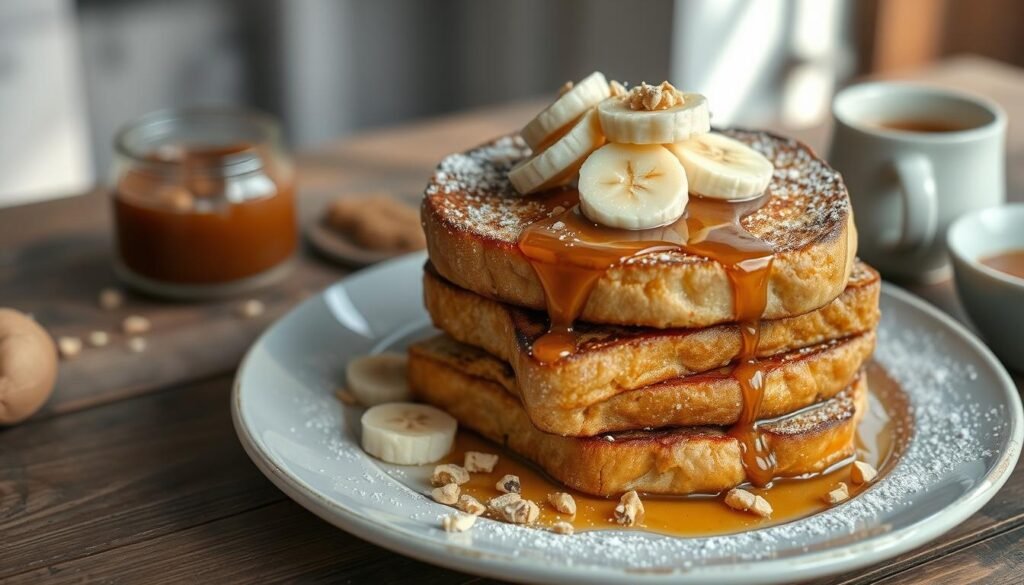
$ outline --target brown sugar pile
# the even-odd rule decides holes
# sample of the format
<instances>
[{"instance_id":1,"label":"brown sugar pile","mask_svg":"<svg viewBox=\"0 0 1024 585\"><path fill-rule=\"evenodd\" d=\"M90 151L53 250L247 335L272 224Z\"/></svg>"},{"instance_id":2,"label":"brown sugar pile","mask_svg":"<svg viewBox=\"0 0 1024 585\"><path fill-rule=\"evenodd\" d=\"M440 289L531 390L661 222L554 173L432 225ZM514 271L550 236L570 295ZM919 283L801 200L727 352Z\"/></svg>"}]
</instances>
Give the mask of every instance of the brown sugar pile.
<instances>
[{"instance_id":1,"label":"brown sugar pile","mask_svg":"<svg viewBox=\"0 0 1024 585\"><path fill-rule=\"evenodd\" d=\"M355 244L368 250L404 252L423 249L426 244L417 210L400 202L388 195L382 193L363 196L352 196L348 195L338 198L328 205L325 216L325 223L329 228L351 240Z\"/></svg>"}]
</instances>

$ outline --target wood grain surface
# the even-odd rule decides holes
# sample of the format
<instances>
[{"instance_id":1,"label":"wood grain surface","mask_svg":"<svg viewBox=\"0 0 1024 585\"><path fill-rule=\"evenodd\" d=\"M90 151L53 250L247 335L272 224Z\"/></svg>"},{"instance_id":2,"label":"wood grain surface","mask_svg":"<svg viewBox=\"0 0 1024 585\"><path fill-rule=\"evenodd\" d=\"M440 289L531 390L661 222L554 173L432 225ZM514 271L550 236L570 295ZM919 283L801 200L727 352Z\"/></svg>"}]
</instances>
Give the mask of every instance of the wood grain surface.
<instances>
[{"instance_id":1,"label":"wood grain surface","mask_svg":"<svg viewBox=\"0 0 1024 585\"><path fill-rule=\"evenodd\" d=\"M347 272L305 250L288 282L254 296L267 302L268 312L256 320L241 319L235 303L169 304L131 295L126 307L109 313L96 305L98 290L114 283L109 267L109 203L103 191L88 195L0 211L0 305L28 310L56 334L83 335L94 328L112 331L127 313L145 314L155 324L145 354L128 353L119 335L108 349L89 349L75 360L63 363L57 392L44 411L24 424L0 430L0 583L130 583L375 582L462 583L489 581L427 565L389 552L337 530L296 505L270 484L246 457L232 430L229 408L231 374L248 344L277 316ZM299 156L301 220L312 222L326 201L338 194L388 190L414 201L439 157L519 127L538 106L522 103L379 131L330 144ZM1024 474L1019 463L1003 490L978 513L933 543L875 567L822 581L831 584L946 582L1021 583L1024 569ZM962 57L927 71L900 76L986 94L1007 108L1011 122L1008 144L1009 197L1024 199L1024 71L982 60ZM962 320L963 314L949 281L912 290ZM828 127L797 130L774 128L795 135L821 151L828 137Z\"/></svg>"}]
</instances>

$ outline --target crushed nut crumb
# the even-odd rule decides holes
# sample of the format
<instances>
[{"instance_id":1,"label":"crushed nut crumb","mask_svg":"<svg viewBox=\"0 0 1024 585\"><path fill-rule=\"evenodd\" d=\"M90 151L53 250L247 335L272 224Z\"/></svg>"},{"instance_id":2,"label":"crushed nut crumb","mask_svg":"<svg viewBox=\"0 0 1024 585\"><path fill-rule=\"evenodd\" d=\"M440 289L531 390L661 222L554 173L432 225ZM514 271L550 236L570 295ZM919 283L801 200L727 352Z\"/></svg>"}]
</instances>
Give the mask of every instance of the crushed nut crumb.
<instances>
[{"instance_id":1,"label":"crushed nut crumb","mask_svg":"<svg viewBox=\"0 0 1024 585\"><path fill-rule=\"evenodd\" d=\"M849 499L849 489L846 483L840 482L836 487L827 493L824 497L825 502L831 505L835 505L840 503Z\"/></svg>"},{"instance_id":2,"label":"crushed nut crumb","mask_svg":"<svg viewBox=\"0 0 1024 585\"><path fill-rule=\"evenodd\" d=\"M122 330L125 334L134 335L148 332L151 328L151 323L147 318L137 315L132 315L125 318L122 322Z\"/></svg>"},{"instance_id":3,"label":"crushed nut crumb","mask_svg":"<svg viewBox=\"0 0 1024 585\"><path fill-rule=\"evenodd\" d=\"M773 511L772 507L763 497L739 488L733 488L725 496L725 504L736 511L748 512L766 518L770 517Z\"/></svg>"},{"instance_id":4,"label":"crushed nut crumb","mask_svg":"<svg viewBox=\"0 0 1024 585\"><path fill-rule=\"evenodd\" d=\"M98 295L98 302L101 308L108 310L116 309L122 306L124 301L124 295L120 290L113 288L103 288Z\"/></svg>"},{"instance_id":5,"label":"crushed nut crumb","mask_svg":"<svg viewBox=\"0 0 1024 585\"><path fill-rule=\"evenodd\" d=\"M493 498L488 501L488 507L497 514L502 515L504 508L522 499L519 493L508 493L494 498Z\"/></svg>"},{"instance_id":6,"label":"crushed nut crumb","mask_svg":"<svg viewBox=\"0 0 1024 585\"><path fill-rule=\"evenodd\" d=\"M560 97L565 94L569 92L574 86L574 82L570 80L564 83L559 89L557 94L559 98Z\"/></svg>"},{"instance_id":7,"label":"crushed nut crumb","mask_svg":"<svg viewBox=\"0 0 1024 585\"><path fill-rule=\"evenodd\" d=\"M486 507L478 500L472 496L467 494L462 494L454 506L460 510L468 514L476 516L482 515L486 511Z\"/></svg>"},{"instance_id":8,"label":"crushed nut crumb","mask_svg":"<svg viewBox=\"0 0 1024 585\"><path fill-rule=\"evenodd\" d=\"M243 317L251 319L262 315L265 311L265 306L263 302L257 299L249 299L242 303L238 308L238 314Z\"/></svg>"},{"instance_id":9,"label":"crushed nut crumb","mask_svg":"<svg viewBox=\"0 0 1024 585\"><path fill-rule=\"evenodd\" d=\"M666 81L659 85L655 86L643 83L630 90L626 98L631 110L639 110L650 111L663 110L684 104L683 94Z\"/></svg>"},{"instance_id":10,"label":"crushed nut crumb","mask_svg":"<svg viewBox=\"0 0 1024 585\"><path fill-rule=\"evenodd\" d=\"M71 359L77 356L81 353L83 345L80 338L68 336L62 336L64 337L59 337L57 341L58 351L61 357L65 359Z\"/></svg>"},{"instance_id":11,"label":"crushed nut crumb","mask_svg":"<svg viewBox=\"0 0 1024 585\"><path fill-rule=\"evenodd\" d=\"M464 468L471 473L489 473L493 471L499 459L498 455L472 451L466 451L464 459Z\"/></svg>"},{"instance_id":12,"label":"crushed nut crumb","mask_svg":"<svg viewBox=\"0 0 1024 585\"><path fill-rule=\"evenodd\" d=\"M141 353L145 351L147 347L147 342L145 338L139 337L133 337L128 340L128 347L131 352L136 353Z\"/></svg>"},{"instance_id":13,"label":"crushed nut crumb","mask_svg":"<svg viewBox=\"0 0 1024 585\"><path fill-rule=\"evenodd\" d=\"M452 483L459 485L464 484L470 480L469 474L463 467L453 464L442 464L434 468L431 481L434 486L441 486Z\"/></svg>"},{"instance_id":14,"label":"crushed nut crumb","mask_svg":"<svg viewBox=\"0 0 1024 585\"><path fill-rule=\"evenodd\" d=\"M609 82L610 94L613 97L617 97L625 95L629 92L628 91L625 86L621 83L615 80L612 80Z\"/></svg>"},{"instance_id":15,"label":"crushed nut crumb","mask_svg":"<svg viewBox=\"0 0 1024 585\"><path fill-rule=\"evenodd\" d=\"M548 501L554 509L560 513L574 516L577 510L575 500L570 494L562 492L556 492L548 495Z\"/></svg>"},{"instance_id":16,"label":"crushed nut crumb","mask_svg":"<svg viewBox=\"0 0 1024 585\"><path fill-rule=\"evenodd\" d=\"M521 483L519 477L515 475L507 474L496 482L496 488L503 493L521 493Z\"/></svg>"},{"instance_id":17,"label":"crushed nut crumb","mask_svg":"<svg viewBox=\"0 0 1024 585\"><path fill-rule=\"evenodd\" d=\"M476 520L476 516L456 513L442 518L442 527L445 532L453 533L456 532L465 532L473 526Z\"/></svg>"},{"instance_id":18,"label":"crushed nut crumb","mask_svg":"<svg viewBox=\"0 0 1024 585\"><path fill-rule=\"evenodd\" d=\"M645 509L636 491L632 490L623 494L614 510L614 518L617 523L623 526L633 526L642 522L645 514Z\"/></svg>"},{"instance_id":19,"label":"crushed nut crumb","mask_svg":"<svg viewBox=\"0 0 1024 585\"><path fill-rule=\"evenodd\" d=\"M460 494L460 489L458 485L453 483L450 483L443 486L434 488L431 493L432 498L437 502L448 505L453 505L458 502Z\"/></svg>"},{"instance_id":20,"label":"crushed nut crumb","mask_svg":"<svg viewBox=\"0 0 1024 585\"><path fill-rule=\"evenodd\" d=\"M500 512L505 520L511 523L518 524L532 524L536 522L539 517L540 509L533 501L523 499L519 499L501 508Z\"/></svg>"},{"instance_id":21,"label":"crushed nut crumb","mask_svg":"<svg viewBox=\"0 0 1024 585\"><path fill-rule=\"evenodd\" d=\"M559 521L554 523L551 527L551 531L554 533L564 535L570 535L574 534L574 526L568 522L564 521Z\"/></svg>"},{"instance_id":22,"label":"crushed nut crumb","mask_svg":"<svg viewBox=\"0 0 1024 585\"><path fill-rule=\"evenodd\" d=\"M110 340L109 334L106 331L96 330L90 332L87 338L89 345L96 347L103 347L108 345Z\"/></svg>"},{"instance_id":23,"label":"crushed nut crumb","mask_svg":"<svg viewBox=\"0 0 1024 585\"><path fill-rule=\"evenodd\" d=\"M851 482L855 485L861 485L873 481L877 476L877 470L868 463L860 461L854 461L851 467L850 472Z\"/></svg>"}]
</instances>

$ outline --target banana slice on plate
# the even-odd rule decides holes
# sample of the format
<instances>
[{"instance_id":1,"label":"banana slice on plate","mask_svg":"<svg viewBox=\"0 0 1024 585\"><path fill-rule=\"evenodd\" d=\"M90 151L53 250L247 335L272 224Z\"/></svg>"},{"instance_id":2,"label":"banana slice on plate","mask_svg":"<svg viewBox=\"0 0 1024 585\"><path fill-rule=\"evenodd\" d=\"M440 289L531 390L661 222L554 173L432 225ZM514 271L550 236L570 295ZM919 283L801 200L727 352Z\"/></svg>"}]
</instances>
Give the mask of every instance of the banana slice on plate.
<instances>
[{"instance_id":1,"label":"banana slice on plate","mask_svg":"<svg viewBox=\"0 0 1024 585\"><path fill-rule=\"evenodd\" d=\"M706 98L702 94L680 92L683 104L661 109L634 109L631 105L631 100L636 99L632 93L639 88L635 88L629 94L604 100L597 106L602 129L608 141L615 143L638 144L665 144L683 141L694 135L705 133L710 130L710 116Z\"/></svg>"},{"instance_id":2,"label":"banana slice on plate","mask_svg":"<svg viewBox=\"0 0 1024 585\"><path fill-rule=\"evenodd\" d=\"M633 145L612 143L602 147L589 156L581 167L579 181L580 207L585 216L592 221L611 227L637 230L658 227L676 221L684 212L688 199L688 178L678 159L664 147L659 145Z\"/></svg>"},{"instance_id":3,"label":"banana slice on plate","mask_svg":"<svg viewBox=\"0 0 1024 585\"><path fill-rule=\"evenodd\" d=\"M388 403L375 406L367 410L361 418L362 432L362 447L369 454L386 462L403 465L417 465L436 462L449 452L453 444L457 427L457 421L445 412L427 405L411 403Z\"/></svg>"},{"instance_id":4,"label":"banana slice on plate","mask_svg":"<svg viewBox=\"0 0 1024 585\"><path fill-rule=\"evenodd\" d=\"M526 143L535 151L541 151L543 146L551 142L565 129L587 111L611 95L611 87L601 72L594 72L574 85L568 85L568 89L557 98L555 102L541 112L523 128L520 134Z\"/></svg>"},{"instance_id":5,"label":"banana slice on plate","mask_svg":"<svg viewBox=\"0 0 1024 585\"><path fill-rule=\"evenodd\" d=\"M693 137L687 141L665 146L679 159L686 171L690 192L706 197L725 200L739 200L752 198L764 192L772 178L774 170L773 164L757 151L738 141L718 133L709 133Z\"/></svg>"},{"instance_id":6,"label":"banana slice on plate","mask_svg":"<svg viewBox=\"0 0 1024 585\"><path fill-rule=\"evenodd\" d=\"M407 381L407 356L399 353L382 353L357 358L350 362L346 370L347 388L362 406L372 406L383 403L404 401L410 399L411 395Z\"/></svg>"},{"instance_id":7,"label":"banana slice on plate","mask_svg":"<svg viewBox=\"0 0 1024 585\"><path fill-rule=\"evenodd\" d=\"M513 186L522 194L531 193L570 181L585 159L605 142L600 126L597 114L594 109L590 109L574 124L570 130L547 148L509 170L509 178Z\"/></svg>"}]
</instances>

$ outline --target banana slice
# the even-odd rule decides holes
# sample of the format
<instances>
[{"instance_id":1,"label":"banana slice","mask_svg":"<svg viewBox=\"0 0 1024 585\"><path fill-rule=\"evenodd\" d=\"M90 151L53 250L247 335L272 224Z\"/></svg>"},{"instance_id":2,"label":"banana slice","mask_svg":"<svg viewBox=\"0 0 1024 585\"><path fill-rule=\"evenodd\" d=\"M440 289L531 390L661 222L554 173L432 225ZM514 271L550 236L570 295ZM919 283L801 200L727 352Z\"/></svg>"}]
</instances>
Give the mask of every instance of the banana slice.
<instances>
[{"instance_id":1,"label":"banana slice","mask_svg":"<svg viewBox=\"0 0 1024 585\"><path fill-rule=\"evenodd\" d=\"M388 403L375 406L367 410L361 418L362 430L362 447L367 453L386 462L403 465L416 465L437 462L451 450L457 428L456 420L445 412L430 406L412 403Z\"/></svg>"},{"instance_id":2,"label":"banana slice","mask_svg":"<svg viewBox=\"0 0 1024 585\"><path fill-rule=\"evenodd\" d=\"M357 358L350 362L346 370L347 388L362 406L367 406L409 400L411 396L408 386L406 370L407 366L407 355L395 353L382 353Z\"/></svg>"},{"instance_id":3,"label":"banana slice","mask_svg":"<svg viewBox=\"0 0 1024 585\"><path fill-rule=\"evenodd\" d=\"M710 131L710 116L706 99L703 95L694 93L682 93L683 104L663 109L648 110L642 109L632 109L630 105L631 94L604 100L597 106L602 129L608 141L615 143L638 144L666 144L684 141L695 135Z\"/></svg>"},{"instance_id":4,"label":"banana slice","mask_svg":"<svg viewBox=\"0 0 1024 585\"><path fill-rule=\"evenodd\" d=\"M509 178L514 187L522 194L531 193L570 181L573 177L585 158L606 142L601 132L597 112L591 108L575 123L569 131L550 146L509 170Z\"/></svg>"},{"instance_id":5,"label":"banana slice","mask_svg":"<svg viewBox=\"0 0 1024 585\"><path fill-rule=\"evenodd\" d=\"M581 167L579 181L580 209L590 220L607 226L634 230L654 228L673 222L683 215L688 199L687 175L678 159L661 145L630 145L613 143L601 147L588 158Z\"/></svg>"},{"instance_id":6,"label":"banana slice","mask_svg":"<svg viewBox=\"0 0 1024 585\"><path fill-rule=\"evenodd\" d=\"M725 200L738 200L752 198L764 192L772 178L774 170L772 163L757 151L738 141L720 134L709 133L693 137L687 141L666 146L678 159L686 170L690 192L706 197Z\"/></svg>"},{"instance_id":7,"label":"banana slice","mask_svg":"<svg viewBox=\"0 0 1024 585\"><path fill-rule=\"evenodd\" d=\"M520 134L526 143L535 151L541 151L543 146L551 142L574 121L587 111L611 95L610 85L602 73L594 72L573 86L568 84L568 90L561 94L553 103L540 113L523 128Z\"/></svg>"}]
</instances>

